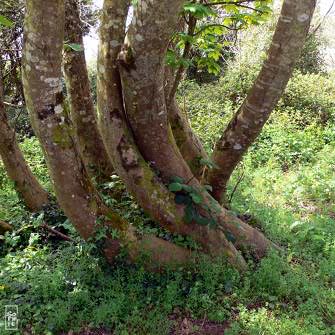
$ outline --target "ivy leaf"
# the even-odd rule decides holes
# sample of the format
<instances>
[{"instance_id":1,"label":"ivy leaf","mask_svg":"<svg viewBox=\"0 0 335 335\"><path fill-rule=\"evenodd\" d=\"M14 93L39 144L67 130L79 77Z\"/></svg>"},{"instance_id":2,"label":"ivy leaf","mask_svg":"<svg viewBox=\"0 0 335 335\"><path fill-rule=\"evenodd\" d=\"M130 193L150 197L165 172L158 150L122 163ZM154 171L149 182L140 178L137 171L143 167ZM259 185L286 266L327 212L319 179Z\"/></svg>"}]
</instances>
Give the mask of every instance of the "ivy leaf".
<instances>
[{"instance_id":1,"label":"ivy leaf","mask_svg":"<svg viewBox=\"0 0 335 335\"><path fill-rule=\"evenodd\" d=\"M175 182L170 184L169 185L168 187L169 191L173 192L177 192L182 190L183 187L182 184Z\"/></svg>"},{"instance_id":2,"label":"ivy leaf","mask_svg":"<svg viewBox=\"0 0 335 335\"><path fill-rule=\"evenodd\" d=\"M175 199L175 203L180 205L184 204L182 205L187 205L191 204L191 199L188 195L182 194L176 194Z\"/></svg>"},{"instance_id":3,"label":"ivy leaf","mask_svg":"<svg viewBox=\"0 0 335 335\"><path fill-rule=\"evenodd\" d=\"M181 177L177 176L173 176L172 178L171 176L171 183L177 183L182 184L184 183L184 179Z\"/></svg>"},{"instance_id":4,"label":"ivy leaf","mask_svg":"<svg viewBox=\"0 0 335 335\"><path fill-rule=\"evenodd\" d=\"M233 290L233 285L231 281L227 281L224 286L225 293L230 294Z\"/></svg>"},{"instance_id":5,"label":"ivy leaf","mask_svg":"<svg viewBox=\"0 0 335 335\"><path fill-rule=\"evenodd\" d=\"M191 186L187 185L183 184L185 185L182 185L184 191L188 193L190 193L194 191L194 188Z\"/></svg>"},{"instance_id":6,"label":"ivy leaf","mask_svg":"<svg viewBox=\"0 0 335 335\"><path fill-rule=\"evenodd\" d=\"M231 233L227 231L225 232L224 233L228 241L234 243L236 242L236 240L235 236Z\"/></svg>"},{"instance_id":7,"label":"ivy leaf","mask_svg":"<svg viewBox=\"0 0 335 335\"><path fill-rule=\"evenodd\" d=\"M203 200L200 194L196 193L190 193L190 195L194 203L199 204L203 201Z\"/></svg>"},{"instance_id":8,"label":"ivy leaf","mask_svg":"<svg viewBox=\"0 0 335 335\"><path fill-rule=\"evenodd\" d=\"M74 43L64 43L64 45L65 49L69 50L69 49L79 52L84 51L84 49L82 45Z\"/></svg>"},{"instance_id":9,"label":"ivy leaf","mask_svg":"<svg viewBox=\"0 0 335 335\"><path fill-rule=\"evenodd\" d=\"M0 27L1 25L9 28L10 28L14 26L14 22L9 19L6 17L2 15L0 15Z\"/></svg>"},{"instance_id":10,"label":"ivy leaf","mask_svg":"<svg viewBox=\"0 0 335 335\"><path fill-rule=\"evenodd\" d=\"M197 224L204 225L204 226L209 225L210 221L211 220L205 217L199 216L197 216L196 218L195 216L195 221Z\"/></svg>"}]
</instances>

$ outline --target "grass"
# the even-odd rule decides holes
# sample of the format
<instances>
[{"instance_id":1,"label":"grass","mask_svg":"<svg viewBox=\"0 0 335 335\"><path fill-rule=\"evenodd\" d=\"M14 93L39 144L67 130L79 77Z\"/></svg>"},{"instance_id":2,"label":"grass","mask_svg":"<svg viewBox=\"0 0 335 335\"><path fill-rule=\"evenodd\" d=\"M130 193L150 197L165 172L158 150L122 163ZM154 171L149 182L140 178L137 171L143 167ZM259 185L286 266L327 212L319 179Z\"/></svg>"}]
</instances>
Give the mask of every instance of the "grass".
<instances>
[{"instance_id":1,"label":"grass","mask_svg":"<svg viewBox=\"0 0 335 335\"><path fill-rule=\"evenodd\" d=\"M260 228L274 241L281 245L286 252L280 255L274 252L257 264L250 262L249 271L242 276L222 260L210 261L205 258L193 267L158 273L147 273L141 265L130 265L122 255L113 267L106 264L95 245L82 242L62 213L52 206L41 213L30 215L24 208L6 177L3 168L0 164L0 219L10 221L16 229L3 238L0 262L0 306L15 304L19 306L20 335L24 329L33 334L56 334L88 328L102 328L121 335L166 335L178 327L174 323L184 319L204 321L231 325L225 334L271 335L278 334L335 335L335 184L334 180L335 142L332 124L322 125L313 121L302 127L300 116L285 109L276 112L234 176L230 185L230 193L243 169L245 175L232 199L232 211L243 215L251 224ZM229 103L210 99L214 105L209 109L215 117L201 118L201 112L206 106L200 106L199 112L192 112L191 121L209 151L212 146L212 139L217 138L228 117L217 113L219 109L231 113L234 108ZM125 192L123 184L116 178L105 188L112 188L119 195L117 200L106 198L109 204L137 226L165 237L166 232L159 230ZM22 142L22 148L34 172L46 188L50 189L46 168L37 141L33 138ZM42 219L73 237L75 242L63 242L51 237L38 226ZM197 111L197 102L191 87L187 97L191 109ZM181 245L190 242L173 236ZM196 326L193 331L201 335L201 327ZM218 127L217 119L221 117L222 126ZM5 331L0 323L0 333ZM16 334L7 330L4 334Z\"/></svg>"}]
</instances>

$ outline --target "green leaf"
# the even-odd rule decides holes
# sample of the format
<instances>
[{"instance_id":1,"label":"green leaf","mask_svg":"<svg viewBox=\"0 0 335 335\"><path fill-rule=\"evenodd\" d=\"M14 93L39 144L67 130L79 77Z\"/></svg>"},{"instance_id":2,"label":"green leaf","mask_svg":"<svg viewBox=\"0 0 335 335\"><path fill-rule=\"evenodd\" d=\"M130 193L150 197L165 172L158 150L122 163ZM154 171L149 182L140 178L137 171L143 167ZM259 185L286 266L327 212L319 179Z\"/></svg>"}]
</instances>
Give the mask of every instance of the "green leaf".
<instances>
[{"instance_id":1,"label":"green leaf","mask_svg":"<svg viewBox=\"0 0 335 335\"><path fill-rule=\"evenodd\" d=\"M14 26L14 22L2 15L0 15L0 25L10 28Z\"/></svg>"},{"instance_id":2,"label":"green leaf","mask_svg":"<svg viewBox=\"0 0 335 335\"><path fill-rule=\"evenodd\" d=\"M194 188L191 186L185 184L183 185L182 186L184 191L188 193L190 193L194 191Z\"/></svg>"},{"instance_id":3,"label":"green leaf","mask_svg":"<svg viewBox=\"0 0 335 335\"><path fill-rule=\"evenodd\" d=\"M171 183L175 183L184 184L184 179L181 177L177 176L173 176L172 178L171 176Z\"/></svg>"},{"instance_id":4,"label":"green leaf","mask_svg":"<svg viewBox=\"0 0 335 335\"><path fill-rule=\"evenodd\" d=\"M173 192L177 192L182 190L183 186L182 188L182 184L176 182L174 183L169 184L168 188L169 190L169 191Z\"/></svg>"},{"instance_id":5,"label":"green leaf","mask_svg":"<svg viewBox=\"0 0 335 335\"><path fill-rule=\"evenodd\" d=\"M235 236L231 233L226 231L225 233L224 231L225 237L226 235L227 240L233 243L237 242L236 241L236 240Z\"/></svg>"},{"instance_id":6,"label":"green leaf","mask_svg":"<svg viewBox=\"0 0 335 335\"><path fill-rule=\"evenodd\" d=\"M194 203L199 204L203 201L203 200L200 194L196 193L190 193L190 195Z\"/></svg>"},{"instance_id":7,"label":"green leaf","mask_svg":"<svg viewBox=\"0 0 335 335\"><path fill-rule=\"evenodd\" d=\"M187 12L191 13L193 16L199 19L210 16L215 16L217 15L215 11L213 11L209 6L205 6L202 4L189 2L184 5L184 11Z\"/></svg>"},{"instance_id":8,"label":"green leaf","mask_svg":"<svg viewBox=\"0 0 335 335\"><path fill-rule=\"evenodd\" d=\"M79 52L84 51L84 49L82 45L74 43L64 43L64 47L67 49L69 49Z\"/></svg>"},{"instance_id":9,"label":"green leaf","mask_svg":"<svg viewBox=\"0 0 335 335\"><path fill-rule=\"evenodd\" d=\"M196 217L195 218L195 222L198 224L203 225L205 226L210 224L210 219L206 218L207 217L198 216Z\"/></svg>"},{"instance_id":10,"label":"green leaf","mask_svg":"<svg viewBox=\"0 0 335 335\"><path fill-rule=\"evenodd\" d=\"M182 204L187 205L191 204L191 199L188 195L182 194L176 194L175 198L175 202L176 204L180 204L180 205Z\"/></svg>"}]
</instances>

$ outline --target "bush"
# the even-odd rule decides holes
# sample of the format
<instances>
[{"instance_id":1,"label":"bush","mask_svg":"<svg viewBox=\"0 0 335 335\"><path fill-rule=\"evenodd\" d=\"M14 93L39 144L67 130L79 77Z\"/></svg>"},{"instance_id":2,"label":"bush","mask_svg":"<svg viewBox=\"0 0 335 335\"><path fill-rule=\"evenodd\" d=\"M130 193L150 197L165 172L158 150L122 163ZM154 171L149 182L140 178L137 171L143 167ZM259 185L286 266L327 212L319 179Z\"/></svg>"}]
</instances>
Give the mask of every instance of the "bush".
<instances>
[{"instance_id":1,"label":"bush","mask_svg":"<svg viewBox=\"0 0 335 335\"><path fill-rule=\"evenodd\" d=\"M291 112L299 111L301 118L301 123L307 125L316 122L320 123L324 125L328 123L334 123L335 119L335 79L334 75L317 74L311 73L304 74L300 72L296 71L289 82L286 90L278 106L278 109Z\"/></svg>"}]
</instances>

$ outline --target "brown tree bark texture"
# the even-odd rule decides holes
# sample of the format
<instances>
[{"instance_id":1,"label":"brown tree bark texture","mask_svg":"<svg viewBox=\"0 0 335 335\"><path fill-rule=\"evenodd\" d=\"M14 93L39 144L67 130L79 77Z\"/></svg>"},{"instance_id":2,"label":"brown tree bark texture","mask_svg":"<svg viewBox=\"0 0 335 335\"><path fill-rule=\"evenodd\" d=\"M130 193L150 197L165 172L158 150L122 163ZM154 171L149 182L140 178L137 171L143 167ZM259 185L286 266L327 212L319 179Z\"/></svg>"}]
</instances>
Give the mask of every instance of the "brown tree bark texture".
<instances>
[{"instance_id":1,"label":"brown tree bark texture","mask_svg":"<svg viewBox=\"0 0 335 335\"><path fill-rule=\"evenodd\" d=\"M173 133L174 138L181 154L195 177L199 180L203 177L203 168L205 167L200 164L200 158L208 159L208 156L200 140L193 131L186 113L186 110L182 111L178 105L175 96L175 92L173 92L173 85L180 81L182 74L183 68L178 68L176 73L169 66L165 66L164 74L165 80L165 97L169 122Z\"/></svg>"},{"instance_id":2,"label":"brown tree bark texture","mask_svg":"<svg viewBox=\"0 0 335 335\"><path fill-rule=\"evenodd\" d=\"M1 220L0 221L0 235L4 235L7 232L12 231L12 229L13 229L11 225Z\"/></svg>"},{"instance_id":3,"label":"brown tree bark texture","mask_svg":"<svg viewBox=\"0 0 335 335\"><path fill-rule=\"evenodd\" d=\"M112 239L108 234L104 242L104 252L107 260L112 261L121 248L121 243L129 246L131 259L136 259L143 253L149 253L149 258L154 261L150 265L155 267L169 263L181 263L192 261L193 257L191 252L183 248L149 235L141 237L137 236L132 228L118 215L109 210L101 201L89 179L84 165L80 157L78 146L72 131L72 125L68 115L63 107L63 100L61 80L61 68L63 41L64 11L64 0L28 0L27 5L25 23L25 39L23 55L23 81L28 109L32 117L34 129L43 147L58 201L63 210L77 230L84 239L94 238L96 232L99 227L106 226L117 230L119 234L119 240Z\"/></svg>"},{"instance_id":4,"label":"brown tree bark texture","mask_svg":"<svg viewBox=\"0 0 335 335\"><path fill-rule=\"evenodd\" d=\"M261 233L225 212L207 193L201 190L201 185L196 181L176 146L168 124L165 106L163 77L156 77L155 73L162 74L164 65L162 61L168 39L157 38L155 44L151 39L153 32L160 34L168 28L163 23L170 26L171 22L163 20L165 7L172 3L155 3L145 4L140 1L127 37L126 45L122 45L124 38L124 22L117 11L124 1L115 2L105 1L101 24L98 69L98 115L105 127L103 137L109 153L113 158L113 164L118 174L125 182L128 189L147 213L155 220L171 231L184 235L189 235L202 245L205 251L213 255L226 254L232 263L245 267L244 263L233 245L226 240L225 233L229 232L236 234L236 239L259 255L264 255L271 244ZM179 176L191 181L190 185L198 188L203 194L204 200L211 208L212 214L218 222L219 228L214 229L194 223L185 225L185 206L175 204L173 193L169 192L163 182L168 180L173 176ZM122 74L121 84L116 63L117 57ZM152 31L145 37L148 25ZM114 22L114 27L109 26L109 22ZM111 43L118 46L110 49ZM174 11L170 8L172 13L177 14L178 10ZM157 23L161 26L157 32ZM144 8L147 13L140 12ZM163 15L161 21L159 15Z\"/></svg>"},{"instance_id":5,"label":"brown tree bark texture","mask_svg":"<svg viewBox=\"0 0 335 335\"><path fill-rule=\"evenodd\" d=\"M102 14L98 66L98 119L104 145L116 171L138 202L151 217L171 232L189 236L201 245L203 251L213 256L226 255L229 261L240 269L246 269L246 263L238 251L247 249L256 257L264 256L272 244L257 230L246 224L221 207L202 186L192 172L179 149L170 126L165 91L164 58L170 37L176 27L183 0L139 0L134 12L133 19L125 39L125 23L130 2L122 0L105 0ZM105 207L91 183L79 153L79 148L69 116L64 107L61 83L61 66L63 37L64 15L64 2L60 0L53 1L28 0L25 24L25 34L23 80L28 108L32 116L35 131L43 146L58 200L65 213L85 239L93 237L99 224L107 225L119 231L120 237L117 241L107 237L105 244L105 256L111 260L120 247L120 243L128 245L131 257L136 258L143 249L148 250L157 262L188 261L194 257L191 252L151 236L138 237L133 228ZM216 228L198 224L194 220L190 223L185 223L185 206L175 203L174 194L168 191L167 184L176 176L183 178L187 184L195 189L201 197L203 206L197 206L203 217L215 219ZM234 244L227 240L228 234L234 237ZM98 219L104 216L103 224Z\"/></svg>"},{"instance_id":6,"label":"brown tree bark texture","mask_svg":"<svg viewBox=\"0 0 335 335\"><path fill-rule=\"evenodd\" d=\"M125 67L121 67L122 86L127 116L138 148L146 161L150 163L163 181L167 183L175 176L181 177L197 190L201 194L204 205L208 206L208 211L202 211L202 215L213 217L224 232L233 235L238 245L243 245L248 249L253 249L256 255L264 255L271 243L262 234L230 215L212 199L192 173L182 156L171 133L166 112L164 85L164 56L172 33L177 27L178 17L183 1L160 1L149 3L141 1L134 12L134 18L129 28L126 43L132 57L128 60L129 70ZM191 236L207 248L210 253L219 253L225 251L229 256L232 263L239 263L239 258L233 245L227 241L226 236L216 230L206 227L208 231L194 222L190 225L186 225L184 234L190 234L187 230L194 232ZM171 206L181 211L182 223L185 216L184 208L180 208L172 201ZM183 225L179 223L175 226L182 227Z\"/></svg>"},{"instance_id":7,"label":"brown tree bark texture","mask_svg":"<svg viewBox=\"0 0 335 335\"><path fill-rule=\"evenodd\" d=\"M129 128L127 117L123 108L123 97L127 106L127 97L122 95L122 90L119 73L116 63L118 57L122 66L128 66L127 54L121 53L129 51L125 48L120 50L124 39L124 27L127 10L127 1L110 1L106 0L104 4L100 34L100 41L98 65L98 113L105 126L103 136L108 151L113 158L113 164L119 176L124 180L129 191L133 193L141 206L158 222L171 231L186 235L190 235L200 242L204 247L219 254L223 251L228 253L228 257L241 268L245 266L234 247L226 240L223 233L216 234L207 227L202 227L198 225L186 225L183 221L183 208L175 205L173 195L166 188L155 174L148 163L144 160L135 143ZM208 235L217 244L215 249L212 242L207 246L209 240ZM120 8L125 9L122 17ZM113 22L112 27L108 22ZM111 49L110 45L115 45Z\"/></svg>"},{"instance_id":8,"label":"brown tree bark texture","mask_svg":"<svg viewBox=\"0 0 335 335\"><path fill-rule=\"evenodd\" d=\"M267 57L256 80L239 110L230 122L216 146L213 154L212 159L218 167L212 170L209 175L209 182L213 189L213 195L216 200L221 201L226 191L228 181L232 173L250 146L255 140L261 131L284 91L293 71L295 63L300 53L306 39L310 26L316 4L316 0L285 0L282 9Z\"/></svg>"},{"instance_id":9,"label":"brown tree bark texture","mask_svg":"<svg viewBox=\"0 0 335 335\"><path fill-rule=\"evenodd\" d=\"M90 90L90 86L87 69L84 50L80 51L73 50L67 46L64 51L63 63L67 90L70 102L70 114L78 141L81 154L91 176L96 177L98 182L104 182L108 181L113 173L113 169L112 164L108 156L98 129L97 124L96 115ZM65 7L66 14L65 19L65 42L77 44L83 47L82 25L80 19L79 6L77 0L65 0Z\"/></svg>"},{"instance_id":10,"label":"brown tree bark texture","mask_svg":"<svg viewBox=\"0 0 335 335\"><path fill-rule=\"evenodd\" d=\"M176 100L176 92L184 73L185 69L183 65L181 65L175 70L167 65L165 68L165 95L168 117L175 140L180 152L194 175L198 180L202 179L204 175L204 167L200 163L201 158L208 159L207 154L203 147L202 143L192 129L185 110L182 112ZM196 27L197 19L190 14L187 24L187 35L193 35ZM188 40L185 45L182 57L187 58L191 50L192 45ZM178 30L184 31L185 27L185 21L183 17L178 25ZM174 49L174 46L170 43L169 47Z\"/></svg>"},{"instance_id":11,"label":"brown tree bark texture","mask_svg":"<svg viewBox=\"0 0 335 335\"><path fill-rule=\"evenodd\" d=\"M2 92L3 92L2 83L0 77L0 154L9 178L14 182L15 189L26 205L31 211L36 211L40 209L49 202L48 198L48 194L42 187L36 178L32 173L17 143L15 131L9 125L3 101Z\"/></svg>"}]
</instances>

